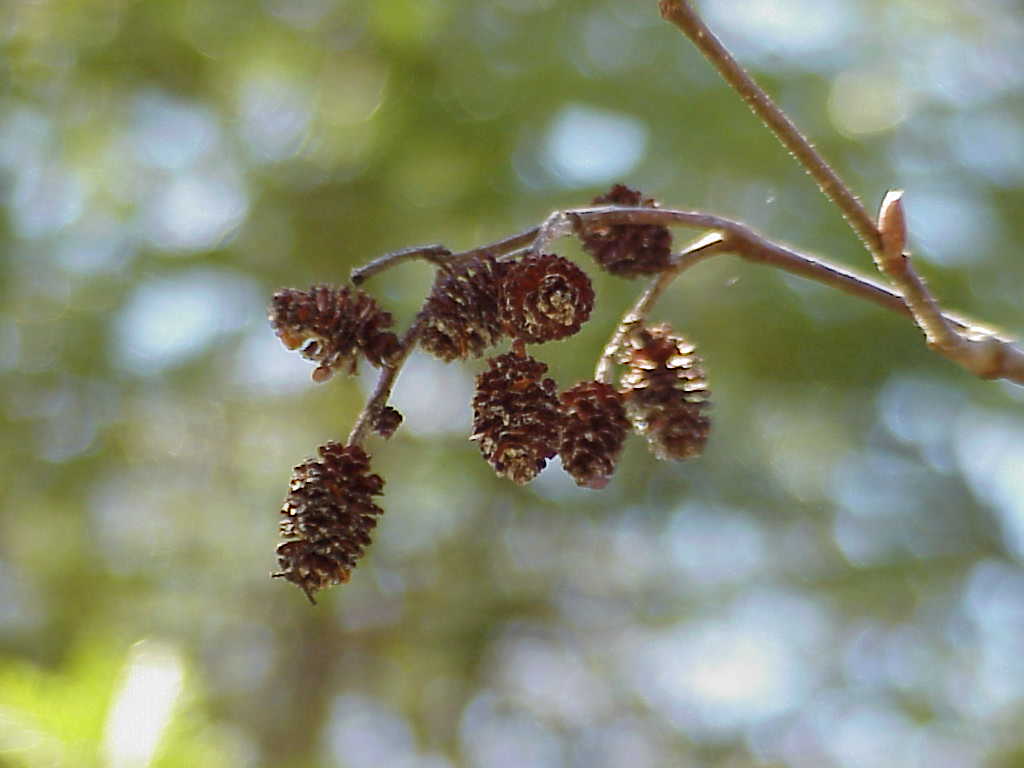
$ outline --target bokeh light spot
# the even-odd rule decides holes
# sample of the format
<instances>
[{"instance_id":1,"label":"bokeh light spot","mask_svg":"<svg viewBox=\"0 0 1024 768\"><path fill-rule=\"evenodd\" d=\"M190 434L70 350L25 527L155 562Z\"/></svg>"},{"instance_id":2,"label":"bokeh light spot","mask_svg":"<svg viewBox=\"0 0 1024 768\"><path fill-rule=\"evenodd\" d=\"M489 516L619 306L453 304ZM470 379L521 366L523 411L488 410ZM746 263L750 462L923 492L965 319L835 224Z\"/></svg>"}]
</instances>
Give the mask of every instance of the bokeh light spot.
<instances>
[{"instance_id":1,"label":"bokeh light spot","mask_svg":"<svg viewBox=\"0 0 1024 768\"><path fill-rule=\"evenodd\" d=\"M114 350L115 362L119 367L143 375L155 373L184 361L199 353L215 340L240 329L247 323L263 317L263 293L253 280L230 272L207 269L198 269L171 277L151 279L140 284L115 319L114 332L115 341Z\"/></svg>"},{"instance_id":2,"label":"bokeh light spot","mask_svg":"<svg viewBox=\"0 0 1024 768\"><path fill-rule=\"evenodd\" d=\"M640 120L624 114L577 104L573 104L562 109L553 120L544 144L545 164L561 184L568 186L582 186L610 181L631 172L644 156L648 137L647 127Z\"/></svg>"}]
</instances>

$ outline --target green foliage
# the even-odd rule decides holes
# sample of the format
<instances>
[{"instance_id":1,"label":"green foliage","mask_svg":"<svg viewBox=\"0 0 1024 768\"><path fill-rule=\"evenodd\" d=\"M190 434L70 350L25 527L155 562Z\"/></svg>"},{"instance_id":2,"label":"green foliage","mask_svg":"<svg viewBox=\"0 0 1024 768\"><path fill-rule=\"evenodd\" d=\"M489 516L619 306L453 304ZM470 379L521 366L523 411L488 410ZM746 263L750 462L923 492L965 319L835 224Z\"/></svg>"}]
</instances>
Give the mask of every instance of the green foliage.
<instances>
[{"instance_id":1,"label":"green foliage","mask_svg":"<svg viewBox=\"0 0 1024 768\"><path fill-rule=\"evenodd\" d=\"M4 712L2 736L4 755L16 765L33 766L47 763L62 766L98 766L98 749L121 658L105 645L78 648L58 671L48 671L26 660L7 659L0 670L0 710Z\"/></svg>"},{"instance_id":2,"label":"green foliage","mask_svg":"<svg viewBox=\"0 0 1024 768\"><path fill-rule=\"evenodd\" d=\"M0 668L0 743L6 765L31 767L45 765L73 768L107 765L135 764L122 762L111 756L109 730L114 706L132 670L131 657L120 644L90 639L73 648L57 669L48 669L27 660L7 659ZM209 714L198 699L195 681L191 679L184 695L176 700L166 722L160 724L159 738L151 765L161 768L184 765L212 768L237 764L237 751L225 734L211 727ZM131 714L137 716L158 702L144 699L135 702L137 710Z\"/></svg>"}]
</instances>

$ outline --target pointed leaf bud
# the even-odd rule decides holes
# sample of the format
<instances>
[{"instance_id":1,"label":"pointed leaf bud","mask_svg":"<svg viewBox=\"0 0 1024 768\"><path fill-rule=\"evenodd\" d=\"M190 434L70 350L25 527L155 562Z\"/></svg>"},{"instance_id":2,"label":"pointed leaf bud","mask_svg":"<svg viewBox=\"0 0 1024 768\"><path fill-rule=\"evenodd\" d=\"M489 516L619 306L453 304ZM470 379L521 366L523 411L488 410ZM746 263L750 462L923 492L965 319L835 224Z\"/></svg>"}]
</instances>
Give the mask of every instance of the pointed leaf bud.
<instances>
[{"instance_id":1,"label":"pointed leaf bud","mask_svg":"<svg viewBox=\"0 0 1024 768\"><path fill-rule=\"evenodd\" d=\"M907 239L907 227L902 202L903 190L889 190L881 203L878 220L878 225L881 238L883 254L890 264L896 263L903 255L906 249Z\"/></svg>"}]
</instances>

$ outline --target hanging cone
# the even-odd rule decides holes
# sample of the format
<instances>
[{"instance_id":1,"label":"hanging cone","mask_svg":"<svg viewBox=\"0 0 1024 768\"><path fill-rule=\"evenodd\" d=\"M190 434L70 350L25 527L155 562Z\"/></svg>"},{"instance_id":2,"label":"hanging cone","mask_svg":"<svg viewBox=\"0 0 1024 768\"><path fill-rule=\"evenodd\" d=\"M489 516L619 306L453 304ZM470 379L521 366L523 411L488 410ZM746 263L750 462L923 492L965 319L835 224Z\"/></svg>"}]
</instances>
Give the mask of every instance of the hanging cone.
<instances>
[{"instance_id":1,"label":"hanging cone","mask_svg":"<svg viewBox=\"0 0 1024 768\"><path fill-rule=\"evenodd\" d=\"M541 379L548 366L531 357L511 352L489 360L489 370L479 374L474 401L474 431L470 439L478 442L482 454L499 476L507 477L519 484L525 484L534 478L557 452L562 426L562 419L553 379Z\"/></svg>"},{"instance_id":2,"label":"hanging cone","mask_svg":"<svg viewBox=\"0 0 1024 768\"><path fill-rule=\"evenodd\" d=\"M617 224L592 226L579 233L584 249L591 254L602 268L614 275L622 277L633 277L660 272L670 264L672 237L667 227L657 225L643 225ZM658 203L652 198L646 198L638 191L618 183L606 194L593 198L593 205L611 205L635 207L658 207Z\"/></svg>"},{"instance_id":3,"label":"hanging cone","mask_svg":"<svg viewBox=\"0 0 1024 768\"><path fill-rule=\"evenodd\" d=\"M661 460L683 460L701 455L710 430L710 420L705 413L710 400L700 358L694 354L695 347L682 337L673 335L668 325L640 329L635 333L630 348L623 353L621 361L628 367L620 382L626 411L635 431L646 437L651 450Z\"/></svg>"},{"instance_id":4,"label":"hanging cone","mask_svg":"<svg viewBox=\"0 0 1024 768\"><path fill-rule=\"evenodd\" d=\"M272 575L298 584L312 603L317 591L332 585L347 582L353 569L371 541L370 534L383 510L373 502L373 497L381 494L384 482L379 475L369 473L369 456L359 447L330 442L319 448L320 459L312 459L294 467L290 489L281 511L285 518L280 525L281 535L288 540L277 547L280 571Z\"/></svg>"}]
</instances>

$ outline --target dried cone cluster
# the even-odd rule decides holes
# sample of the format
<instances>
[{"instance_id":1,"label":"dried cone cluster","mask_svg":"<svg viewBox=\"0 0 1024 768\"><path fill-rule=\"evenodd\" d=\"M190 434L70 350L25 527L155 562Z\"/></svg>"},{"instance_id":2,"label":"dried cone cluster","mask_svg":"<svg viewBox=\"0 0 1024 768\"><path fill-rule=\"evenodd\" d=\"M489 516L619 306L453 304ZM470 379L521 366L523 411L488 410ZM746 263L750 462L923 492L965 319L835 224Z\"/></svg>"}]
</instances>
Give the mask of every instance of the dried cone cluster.
<instances>
[{"instance_id":1,"label":"dried cone cluster","mask_svg":"<svg viewBox=\"0 0 1024 768\"><path fill-rule=\"evenodd\" d=\"M686 459L701 453L710 427L705 376L693 346L663 325L636 330L618 359L626 368L619 391L605 382L585 381L558 395L547 365L528 355L525 346L564 338L576 333L592 312L595 295L588 276L573 263L557 255L532 253L516 261L500 262L488 254L442 269L418 319L420 346L444 361L478 357L508 334L514 341L511 352L488 359L488 369L477 377L472 438L497 474L522 485L532 480L555 454L579 486L603 489L613 474L630 427L644 436L660 459ZM319 457L295 466L280 528L285 541L276 549L281 570L273 575L297 584L312 602L317 591L346 581L368 545L382 510L373 500L382 493L384 480L370 472L369 459L362 447L331 442L319 448ZM360 354L376 366L396 364L406 350L389 330L393 319L368 295L352 288L315 285L307 291L288 289L275 293L269 313L274 330L287 347L318 363L312 378L323 382L339 369L354 373ZM671 237L665 226L609 225L579 231L585 247L608 272L628 277L658 272L669 266ZM368 426L387 439L403 421L399 411L374 400ZM593 203L640 207L656 206L656 202L621 184Z\"/></svg>"},{"instance_id":2,"label":"dried cone cluster","mask_svg":"<svg viewBox=\"0 0 1024 768\"><path fill-rule=\"evenodd\" d=\"M478 442L481 453L498 474L521 484L529 483L544 467L548 459L555 455L562 429L562 418L554 380L543 377L547 370L547 365L525 354L511 352L488 360L490 369L480 374L474 399L474 431L471 439Z\"/></svg>"},{"instance_id":3,"label":"dried cone cluster","mask_svg":"<svg viewBox=\"0 0 1024 768\"><path fill-rule=\"evenodd\" d=\"M434 356L446 361L481 356L484 351L503 337L498 307L499 284L506 267L489 255L472 260L450 271L442 271L437 278L434 288L424 307L420 345Z\"/></svg>"},{"instance_id":4,"label":"dried cone cluster","mask_svg":"<svg viewBox=\"0 0 1024 768\"><path fill-rule=\"evenodd\" d=\"M709 396L700 358L694 354L695 347L682 337L673 335L668 325L638 329L621 360L627 367L621 382L626 411L635 431L645 436L653 453L660 459L684 460L700 455L709 434L710 420L705 414Z\"/></svg>"},{"instance_id":5,"label":"dried cone cluster","mask_svg":"<svg viewBox=\"0 0 1024 768\"><path fill-rule=\"evenodd\" d=\"M277 547L280 572L272 574L297 584L312 602L317 591L329 586L347 582L351 572L371 541L370 534L383 510L373 502L373 497L381 494L384 483L379 475L369 473L369 457L360 447L330 442L319 448L320 459L308 460L294 468L289 493L280 512L286 517L280 524L281 535L288 540Z\"/></svg>"},{"instance_id":6,"label":"dried cone cluster","mask_svg":"<svg viewBox=\"0 0 1024 768\"><path fill-rule=\"evenodd\" d=\"M667 227L657 225L600 225L583 230L579 234L585 250L591 254L602 268L611 273L623 277L632 277L660 272L670 264L672 237ZM606 194L593 199L593 204L635 207L658 207L658 203L652 198L646 198L638 191L618 183Z\"/></svg>"},{"instance_id":7,"label":"dried cone cluster","mask_svg":"<svg viewBox=\"0 0 1024 768\"><path fill-rule=\"evenodd\" d=\"M575 334L589 317L594 303L594 293L588 275L570 261L554 254L534 254L525 257L509 267L501 285L500 309L502 321L507 333L525 342L540 343L563 338Z\"/></svg>"},{"instance_id":8,"label":"dried cone cluster","mask_svg":"<svg viewBox=\"0 0 1024 768\"><path fill-rule=\"evenodd\" d=\"M399 353L400 344L394 333L384 330L392 325L392 315L382 310L373 298L362 292L348 287L335 288L325 285L314 285L307 291L284 289L274 294L269 312L269 319L278 336L287 348L300 351L304 357L319 364L312 374L314 381L324 382L339 368L350 374L355 372L360 353L376 366L386 365Z\"/></svg>"},{"instance_id":9,"label":"dried cone cluster","mask_svg":"<svg viewBox=\"0 0 1024 768\"><path fill-rule=\"evenodd\" d=\"M625 415L621 396L610 385L597 381L583 381L561 395L564 423L559 453L564 468L580 486L598 489L605 487L613 473L630 425Z\"/></svg>"}]
</instances>

